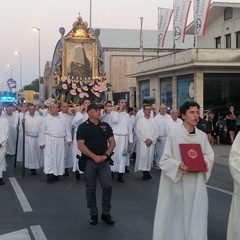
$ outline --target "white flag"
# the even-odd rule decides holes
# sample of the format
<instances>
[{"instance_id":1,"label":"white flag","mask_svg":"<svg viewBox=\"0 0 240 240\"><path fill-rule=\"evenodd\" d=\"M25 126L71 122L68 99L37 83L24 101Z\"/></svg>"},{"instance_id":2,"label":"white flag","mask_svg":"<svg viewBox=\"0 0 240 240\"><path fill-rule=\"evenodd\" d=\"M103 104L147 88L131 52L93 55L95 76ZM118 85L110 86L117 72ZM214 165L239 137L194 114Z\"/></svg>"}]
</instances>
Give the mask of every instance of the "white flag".
<instances>
[{"instance_id":1,"label":"white flag","mask_svg":"<svg viewBox=\"0 0 240 240\"><path fill-rule=\"evenodd\" d=\"M212 0L194 0L194 13L195 31L195 36L198 36L205 35L206 29L207 20L209 12L211 1Z\"/></svg>"},{"instance_id":2,"label":"white flag","mask_svg":"<svg viewBox=\"0 0 240 240\"><path fill-rule=\"evenodd\" d=\"M163 47L166 35L171 19L173 13L173 9L163 8L158 8L158 48Z\"/></svg>"},{"instance_id":3,"label":"white flag","mask_svg":"<svg viewBox=\"0 0 240 240\"><path fill-rule=\"evenodd\" d=\"M191 0L177 0L175 1L174 10L174 18L173 22L174 32L174 39L175 43L179 42L183 43L185 38L186 28L188 16L191 4Z\"/></svg>"}]
</instances>

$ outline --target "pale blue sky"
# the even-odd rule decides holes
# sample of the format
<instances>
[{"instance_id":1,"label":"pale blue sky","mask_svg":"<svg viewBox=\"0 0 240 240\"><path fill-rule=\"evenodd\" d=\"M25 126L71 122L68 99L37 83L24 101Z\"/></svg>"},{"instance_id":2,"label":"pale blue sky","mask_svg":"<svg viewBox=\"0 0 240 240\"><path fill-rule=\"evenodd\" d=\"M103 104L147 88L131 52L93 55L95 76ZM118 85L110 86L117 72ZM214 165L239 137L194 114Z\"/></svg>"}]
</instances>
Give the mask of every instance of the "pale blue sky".
<instances>
[{"instance_id":1,"label":"pale blue sky","mask_svg":"<svg viewBox=\"0 0 240 240\"><path fill-rule=\"evenodd\" d=\"M60 37L59 31L59 27L65 27L67 33L71 28L73 23L78 16L79 11L85 21L89 21L89 10L90 0L0 0L0 7L1 11L0 20L0 30L1 34L0 43L0 90L3 90L7 78L10 78L10 68L7 67L7 64L11 64L13 78L19 82L20 71L20 64L19 57L13 53L20 50L22 58L22 75L23 85L27 84L38 77L38 33L31 30L34 25L40 28L41 38L41 77L43 73L46 61L51 61L53 52L56 44ZM140 17L144 18L143 29L157 29L157 11L158 7L173 7L173 0L92 0L92 28L115 28L140 29ZM240 2L240 0L219 0L217 2ZM189 17L192 19L192 12Z\"/></svg>"}]
</instances>

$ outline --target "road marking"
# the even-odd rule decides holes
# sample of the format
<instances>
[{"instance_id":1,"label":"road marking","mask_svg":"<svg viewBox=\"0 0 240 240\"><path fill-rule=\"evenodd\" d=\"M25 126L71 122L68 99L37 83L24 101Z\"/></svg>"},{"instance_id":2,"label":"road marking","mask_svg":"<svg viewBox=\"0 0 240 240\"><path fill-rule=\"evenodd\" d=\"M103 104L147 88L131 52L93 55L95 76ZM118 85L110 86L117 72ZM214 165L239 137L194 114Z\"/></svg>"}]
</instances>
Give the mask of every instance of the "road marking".
<instances>
[{"instance_id":1,"label":"road marking","mask_svg":"<svg viewBox=\"0 0 240 240\"><path fill-rule=\"evenodd\" d=\"M24 229L10 233L4 234L0 236L0 240L14 240L12 239L17 240L31 240L31 238L29 234L28 229Z\"/></svg>"},{"instance_id":2,"label":"road marking","mask_svg":"<svg viewBox=\"0 0 240 240\"><path fill-rule=\"evenodd\" d=\"M34 226L30 226L32 232L35 238L35 240L47 240L47 239L40 225L36 225Z\"/></svg>"},{"instance_id":3,"label":"road marking","mask_svg":"<svg viewBox=\"0 0 240 240\"><path fill-rule=\"evenodd\" d=\"M16 179L17 178L11 177L10 176L9 180L12 185L13 188L23 209L24 212L32 212L32 209L26 197Z\"/></svg>"},{"instance_id":4,"label":"road marking","mask_svg":"<svg viewBox=\"0 0 240 240\"><path fill-rule=\"evenodd\" d=\"M220 192L227 194L232 196L234 194L231 192L220 188L214 187L207 185L208 188L213 189Z\"/></svg>"}]
</instances>

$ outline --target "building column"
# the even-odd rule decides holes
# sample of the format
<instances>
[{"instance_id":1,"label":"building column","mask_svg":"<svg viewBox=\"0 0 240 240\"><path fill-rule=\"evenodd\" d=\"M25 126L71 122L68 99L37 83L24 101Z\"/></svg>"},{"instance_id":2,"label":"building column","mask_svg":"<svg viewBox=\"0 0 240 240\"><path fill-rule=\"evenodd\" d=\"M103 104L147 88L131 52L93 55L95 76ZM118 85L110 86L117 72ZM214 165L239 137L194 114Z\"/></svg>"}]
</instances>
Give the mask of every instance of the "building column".
<instances>
[{"instance_id":1,"label":"building column","mask_svg":"<svg viewBox=\"0 0 240 240\"><path fill-rule=\"evenodd\" d=\"M201 111L203 111L204 103L204 92L203 94L204 88L204 78L203 71L201 70L195 70L194 73L194 101L198 102L198 103L201 107Z\"/></svg>"},{"instance_id":2,"label":"building column","mask_svg":"<svg viewBox=\"0 0 240 240\"><path fill-rule=\"evenodd\" d=\"M130 99L129 100L130 106L136 108L136 100L137 102L136 97L136 87L130 87Z\"/></svg>"}]
</instances>

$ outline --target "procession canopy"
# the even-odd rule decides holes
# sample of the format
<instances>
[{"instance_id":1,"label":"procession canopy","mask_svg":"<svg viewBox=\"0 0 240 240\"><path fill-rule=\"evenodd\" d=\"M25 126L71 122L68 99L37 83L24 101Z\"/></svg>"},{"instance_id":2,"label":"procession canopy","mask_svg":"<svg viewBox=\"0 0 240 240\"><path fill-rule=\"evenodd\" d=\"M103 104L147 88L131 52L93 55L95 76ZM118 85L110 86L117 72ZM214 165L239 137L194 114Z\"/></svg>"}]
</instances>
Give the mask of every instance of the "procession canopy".
<instances>
[{"instance_id":1,"label":"procession canopy","mask_svg":"<svg viewBox=\"0 0 240 240\"><path fill-rule=\"evenodd\" d=\"M109 90L110 85L106 81L106 75L104 71L104 67L102 55L102 49L98 37L100 33L100 29L93 30L88 28L88 24L79 16L73 24L71 31L66 35L64 36L65 31L63 27L59 30L62 35L56 46L53 57L52 66L52 71L56 84L55 88L56 90L56 96L59 100L63 100L75 103L79 103L86 98L89 98L94 101L101 101L105 91Z\"/></svg>"}]
</instances>

